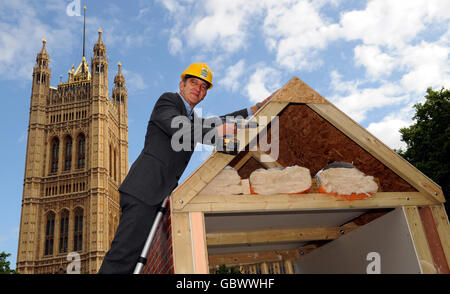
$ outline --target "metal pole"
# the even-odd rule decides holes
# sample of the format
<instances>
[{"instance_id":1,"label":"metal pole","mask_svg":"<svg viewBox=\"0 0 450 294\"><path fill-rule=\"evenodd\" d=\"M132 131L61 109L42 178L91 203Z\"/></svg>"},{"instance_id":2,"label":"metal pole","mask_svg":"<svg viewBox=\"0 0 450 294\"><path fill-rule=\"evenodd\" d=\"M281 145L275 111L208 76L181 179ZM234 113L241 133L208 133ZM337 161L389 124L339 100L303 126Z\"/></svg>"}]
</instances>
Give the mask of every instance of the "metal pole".
<instances>
[{"instance_id":1,"label":"metal pole","mask_svg":"<svg viewBox=\"0 0 450 294\"><path fill-rule=\"evenodd\" d=\"M169 196L165 198L158 212L147 239L143 249L137 263L134 271L133 274L140 274L147 261L147 254L149 250L155 234L165 210L170 194Z\"/></svg>"}]
</instances>

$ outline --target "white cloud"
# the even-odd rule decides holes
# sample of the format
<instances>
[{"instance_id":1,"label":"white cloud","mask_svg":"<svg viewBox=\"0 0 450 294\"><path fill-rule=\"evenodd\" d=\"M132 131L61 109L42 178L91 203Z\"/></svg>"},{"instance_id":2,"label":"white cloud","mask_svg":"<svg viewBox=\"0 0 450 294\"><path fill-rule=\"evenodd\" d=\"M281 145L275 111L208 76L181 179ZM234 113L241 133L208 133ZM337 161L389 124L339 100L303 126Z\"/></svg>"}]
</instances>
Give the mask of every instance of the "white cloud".
<instances>
[{"instance_id":1,"label":"white cloud","mask_svg":"<svg viewBox=\"0 0 450 294\"><path fill-rule=\"evenodd\" d=\"M414 1L406 0L399 0L395 1L387 0L373 0L369 2L364 10L356 10L344 13L341 18L340 24L345 38L352 40L362 40L364 44L393 46L398 47L411 40L421 31L425 28L423 20L427 13L427 7L431 1L425 0L418 0Z\"/></svg>"},{"instance_id":2,"label":"white cloud","mask_svg":"<svg viewBox=\"0 0 450 294\"><path fill-rule=\"evenodd\" d=\"M364 87L362 81L341 81L341 75L337 72L332 72L331 77L332 80L331 85L336 93L336 95L332 96L330 99L336 106L357 122L361 122L367 119L367 114L370 110L391 105L397 105L409 100L409 96L405 92L400 86L393 83L386 82L378 87Z\"/></svg>"},{"instance_id":3,"label":"white cloud","mask_svg":"<svg viewBox=\"0 0 450 294\"><path fill-rule=\"evenodd\" d=\"M276 58L278 63L282 66L290 70L311 70L315 67L321 65L322 61L316 58L318 51L326 47L329 41L338 37L338 24L330 24L320 15L319 11L320 7L316 4L305 1L271 1L267 7L267 15L264 21L264 33L266 37L266 43L269 49L276 51Z\"/></svg>"},{"instance_id":4,"label":"white cloud","mask_svg":"<svg viewBox=\"0 0 450 294\"><path fill-rule=\"evenodd\" d=\"M126 69L122 69L123 74L127 85L128 91L132 92L146 89L147 88L147 84L139 73Z\"/></svg>"},{"instance_id":5,"label":"white cloud","mask_svg":"<svg viewBox=\"0 0 450 294\"><path fill-rule=\"evenodd\" d=\"M388 146L393 149L406 149L406 143L401 140L401 135L399 131L402 128L410 126L413 122L411 118L412 118L413 114L413 104L412 102L398 111L390 114L384 117L381 121L372 123L366 129Z\"/></svg>"},{"instance_id":6,"label":"white cloud","mask_svg":"<svg viewBox=\"0 0 450 294\"><path fill-rule=\"evenodd\" d=\"M249 82L245 88L248 96L251 102L256 103L261 101L269 96L276 90L280 88L280 82L279 80L280 72L273 68L260 65L255 71L250 78Z\"/></svg>"},{"instance_id":7,"label":"white cloud","mask_svg":"<svg viewBox=\"0 0 450 294\"><path fill-rule=\"evenodd\" d=\"M225 77L218 81L219 84L232 92L236 92L239 88L241 84L241 80L242 76L245 72L246 68L245 65L245 61L242 59L235 64L229 67L225 70Z\"/></svg>"},{"instance_id":8,"label":"white cloud","mask_svg":"<svg viewBox=\"0 0 450 294\"><path fill-rule=\"evenodd\" d=\"M248 38L248 28L251 24L252 17L261 11L261 7L260 2L248 1L230 0L226 1L218 0L199 1L194 3L193 1L172 0L159 2L167 9L174 20L174 24L170 32L170 40L169 47L171 54L177 54L181 52L179 48L186 44L190 48L194 48L203 52L214 52L231 53L246 48L246 42Z\"/></svg>"},{"instance_id":9,"label":"white cloud","mask_svg":"<svg viewBox=\"0 0 450 294\"><path fill-rule=\"evenodd\" d=\"M354 51L355 57L355 61L356 65L360 65L365 67L367 73L370 78L375 79L385 76L389 76L396 65L396 61L394 57L382 52L378 46L370 45L361 45L355 47Z\"/></svg>"},{"instance_id":10,"label":"white cloud","mask_svg":"<svg viewBox=\"0 0 450 294\"><path fill-rule=\"evenodd\" d=\"M40 7L36 3L22 0L16 1L2 1L1 5L2 7L0 14L0 53L0 76L6 79L31 79L31 75L35 61L36 56L42 47L42 39L46 38L53 50L67 51L73 47L73 42L72 24L68 23L65 27L56 27L46 24L40 19L39 10ZM49 2L47 8L50 9L65 9L53 2ZM56 16L55 23L59 23L61 19ZM47 45L47 51L52 52Z\"/></svg>"},{"instance_id":11,"label":"white cloud","mask_svg":"<svg viewBox=\"0 0 450 294\"><path fill-rule=\"evenodd\" d=\"M407 70L407 73L402 77L401 82L404 88L417 93L422 93L427 87L435 87L450 86L450 65L449 60L450 48L447 46L424 42L422 41L418 46L409 46L402 51L402 56L401 61Z\"/></svg>"},{"instance_id":12,"label":"white cloud","mask_svg":"<svg viewBox=\"0 0 450 294\"><path fill-rule=\"evenodd\" d=\"M392 149L403 149L406 147L406 143L402 142L401 139L400 128L407 127L409 124L409 122L393 116L389 115L390 116L385 117L382 121L370 124L367 128L367 130L389 147Z\"/></svg>"}]
</instances>

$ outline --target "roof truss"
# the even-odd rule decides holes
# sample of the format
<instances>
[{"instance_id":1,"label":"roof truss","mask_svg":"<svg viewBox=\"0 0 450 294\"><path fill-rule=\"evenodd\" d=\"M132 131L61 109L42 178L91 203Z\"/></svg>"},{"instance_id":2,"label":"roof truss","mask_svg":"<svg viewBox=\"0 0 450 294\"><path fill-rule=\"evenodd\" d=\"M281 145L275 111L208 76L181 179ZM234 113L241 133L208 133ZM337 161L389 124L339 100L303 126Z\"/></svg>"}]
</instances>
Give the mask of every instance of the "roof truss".
<instances>
[{"instance_id":1,"label":"roof truss","mask_svg":"<svg viewBox=\"0 0 450 294\"><path fill-rule=\"evenodd\" d=\"M235 156L217 152L214 153L187 178L172 194L173 211L202 211L207 212L230 211L300 210L305 209L373 208L387 207L432 205L446 202L440 187L392 150L299 79L294 77L278 91L274 93L272 99L250 118L259 122L260 127L267 127L280 112L291 103L304 103L323 118L334 126L386 166L413 186L418 192L378 192L374 197L356 201L342 201L335 197L330 195L315 193L296 195L228 195L224 196L208 195L197 195L211 180L233 160ZM261 156L267 155L260 150L256 149L248 152L237 165L241 166L252 157L267 168L282 166L275 161L269 162L261 160ZM247 130L238 130L238 137L244 144L239 145L242 152L248 144L257 138L258 133Z\"/></svg>"}]
</instances>

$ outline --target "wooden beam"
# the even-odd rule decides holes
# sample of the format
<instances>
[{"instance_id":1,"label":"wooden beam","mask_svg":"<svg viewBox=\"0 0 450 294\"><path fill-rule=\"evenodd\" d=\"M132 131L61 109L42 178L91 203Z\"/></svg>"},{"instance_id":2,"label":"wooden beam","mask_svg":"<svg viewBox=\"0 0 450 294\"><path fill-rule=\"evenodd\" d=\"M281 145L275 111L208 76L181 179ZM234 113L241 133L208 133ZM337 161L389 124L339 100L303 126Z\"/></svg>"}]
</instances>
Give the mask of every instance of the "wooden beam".
<instances>
[{"instance_id":1,"label":"wooden beam","mask_svg":"<svg viewBox=\"0 0 450 294\"><path fill-rule=\"evenodd\" d=\"M418 208L414 206L410 207L404 207L402 208L407 220L408 225L414 245L417 257L419 261L420 266L422 273L429 274L433 274L437 273L434 263L432 255L426 236L419 213Z\"/></svg>"},{"instance_id":2,"label":"wooden beam","mask_svg":"<svg viewBox=\"0 0 450 294\"><path fill-rule=\"evenodd\" d=\"M391 208L405 206L426 206L434 203L422 193L418 192L378 192L373 197L360 200L349 201L343 200L331 195L319 193L300 194L252 195L197 195L182 211L224 212L265 211L290 211L330 209L345 209L364 208L368 209L377 208Z\"/></svg>"},{"instance_id":3,"label":"wooden beam","mask_svg":"<svg viewBox=\"0 0 450 294\"><path fill-rule=\"evenodd\" d=\"M450 274L450 271L443 248L443 245L438 233L437 228L432 213L431 208L428 206L419 208L419 212L420 216L424 229L425 234L427 239L437 273L442 274Z\"/></svg>"},{"instance_id":4,"label":"wooden beam","mask_svg":"<svg viewBox=\"0 0 450 294\"><path fill-rule=\"evenodd\" d=\"M320 104L312 103L306 105L325 119L372 155L423 194L431 200L433 204L439 204L445 202L445 199L441 187L435 183L395 152L371 134L365 129L337 108L331 104Z\"/></svg>"},{"instance_id":5,"label":"wooden beam","mask_svg":"<svg viewBox=\"0 0 450 294\"><path fill-rule=\"evenodd\" d=\"M293 260L300 258L300 250L281 250L279 251L266 251L258 252L238 253L215 255L209 255L209 261L210 267L216 266L224 264L228 266L232 266L244 264L251 264L263 262L270 262L286 260L292 259Z\"/></svg>"},{"instance_id":6,"label":"wooden beam","mask_svg":"<svg viewBox=\"0 0 450 294\"><path fill-rule=\"evenodd\" d=\"M209 274L209 270L207 254L206 238L204 218L204 214L201 212L190 212L189 215L191 227L192 236L192 240L194 268L194 274Z\"/></svg>"},{"instance_id":7,"label":"wooden beam","mask_svg":"<svg viewBox=\"0 0 450 294\"><path fill-rule=\"evenodd\" d=\"M300 228L292 229L270 230L243 232L234 232L212 233L207 234L206 238L208 246L217 246L247 244L263 244L285 242L301 242L319 240L329 240L336 239L356 228L347 226L345 227L315 228Z\"/></svg>"},{"instance_id":8,"label":"wooden beam","mask_svg":"<svg viewBox=\"0 0 450 294\"><path fill-rule=\"evenodd\" d=\"M234 157L234 156L227 154L215 152L202 164L179 186L172 192L173 205L174 211L179 210L182 208L210 182L221 170L223 170Z\"/></svg>"},{"instance_id":9,"label":"wooden beam","mask_svg":"<svg viewBox=\"0 0 450 294\"><path fill-rule=\"evenodd\" d=\"M450 227L449 220L447 215L443 204L440 205L430 206L433 217L439 236L445 256L446 256L447 263L450 267Z\"/></svg>"},{"instance_id":10,"label":"wooden beam","mask_svg":"<svg viewBox=\"0 0 450 294\"><path fill-rule=\"evenodd\" d=\"M247 152L236 164L233 168L237 171L252 157L252 154L249 152Z\"/></svg>"},{"instance_id":11,"label":"wooden beam","mask_svg":"<svg viewBox=\"0 0 450 294\"><path fill-rule=\"evenodd\" d=\"M175 274L194 274L194 265L191 234L191 229L189 217L189 213L180 213L172 212L171 217L172 235L173 245L172 243L173 250L174 266L174 270Z\"/></svg>"}]
</instances>

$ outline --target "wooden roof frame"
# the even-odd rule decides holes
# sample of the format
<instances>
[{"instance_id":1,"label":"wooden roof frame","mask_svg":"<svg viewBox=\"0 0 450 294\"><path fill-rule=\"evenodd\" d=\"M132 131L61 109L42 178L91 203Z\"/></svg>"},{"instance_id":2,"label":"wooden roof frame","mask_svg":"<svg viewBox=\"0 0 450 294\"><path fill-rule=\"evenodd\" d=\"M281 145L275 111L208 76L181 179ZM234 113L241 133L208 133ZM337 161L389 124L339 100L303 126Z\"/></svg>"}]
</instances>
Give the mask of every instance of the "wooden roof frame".
<instances>
[{"instance_id":1,"label":"wooden roof frame","mask_svg":"<svg viewBox=\"0 0 450 294\"><path fill-rule=\"evenodd\" d=\"M335 197L329 195L316 193L297 195L246 195L227 195L223 196L211 195L197 195L201 190L236 157L232 155L215 152L204 162L178 187L172 192L172 208L174 212L192 212L196 211L209 212L236 211L294 210L311 209L369 208L412 206L436 205L446 202L441 187L426 176L395 152L298 78L294 77L274 94L270 101L255 113L250 119L257 120L261 117L275 117L286 107L291 103L302 103L306 105L352 140L415 188L419 192L377 192L375 197L356 201L340 201ZM239 130L238 137L248 139L240 147L240 152L257 136L257 132L251 133L246 130ZM259 152L254 152L250 155L258 160ZM272 121L265 120L267 125ZM246 136L241 132L247 132ZM276 162L272 165L277 166Z\"/></svg>"}]
</instances>

